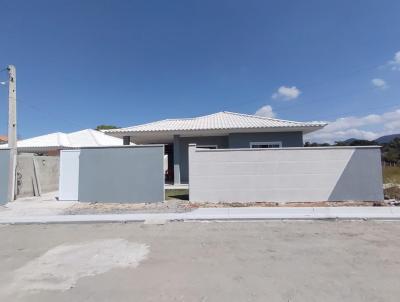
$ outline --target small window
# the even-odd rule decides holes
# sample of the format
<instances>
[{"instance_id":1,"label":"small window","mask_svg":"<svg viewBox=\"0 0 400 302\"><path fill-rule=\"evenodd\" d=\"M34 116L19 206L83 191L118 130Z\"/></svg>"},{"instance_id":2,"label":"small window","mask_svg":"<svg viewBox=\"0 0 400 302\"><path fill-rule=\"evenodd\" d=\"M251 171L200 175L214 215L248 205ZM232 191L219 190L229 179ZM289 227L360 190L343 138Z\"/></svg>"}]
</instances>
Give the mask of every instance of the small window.
<instances>
[{"instance_id":1,"label":"small window","mask_svg":"<svg viewBox=\"0 0 400 302\"><path fill-rule=\"evenodd\" d=\"M130 136L123 136L123 145L130 145Z\"/></svg>"},{"instance_id":2,"label":"small window","mask_svg":"<svg viewBox=\"0 0 400 302\"><path fill-rule=\"evenodd\" d=\"M216 149L218 148L217 145L198 145L195 147L199 148L204 149Z\"/></svg>"},{"instance_id":3,"label":"small window","mask_svg":"<svg viewBox=\"0 0 400 302\"><path fill-rule=\"evenodd\" d=\"M282 146L282 142L278 141L280 142L250 142L250 148L281 148Z\"/></svg>"}]
</instances>

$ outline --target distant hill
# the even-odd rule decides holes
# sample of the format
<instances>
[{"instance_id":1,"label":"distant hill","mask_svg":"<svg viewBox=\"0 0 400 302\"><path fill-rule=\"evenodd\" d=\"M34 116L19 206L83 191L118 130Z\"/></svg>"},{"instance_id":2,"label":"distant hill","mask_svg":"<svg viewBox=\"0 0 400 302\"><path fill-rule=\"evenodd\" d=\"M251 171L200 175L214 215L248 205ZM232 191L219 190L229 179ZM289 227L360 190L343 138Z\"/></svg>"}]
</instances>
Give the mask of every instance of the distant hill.
<instances>
[{"instance_id":1,"label":"distant hill","mask_svg":"<svg viewBox=\"0 0 400 302\"><path fill-rule=\"evenodd\" d=\"M392 141L392 140L396 138L400 138L400 134L391 134L393 135L388 135L380 137L374 140L376 142L379 144L388 143ZM354 141L358 141L361 139L354 138L350 138L342 142L349 144L353 143Z\"/></svg>"},{"instance_id":2,"label":"distant hill","mask_svg":"<svg viewBox=\"0 0 400 302\"><path fill-rule=\"evenodd\" d=\"M400 134L389 135L383 136L373 141L356 139L357 138L351 138L344 141L336 141L332 146L364 146L375 145L379 144L382 147L381 150L382 161L391 165L400 165ZM330 144L320 144L316 143L306 142L303 146L308 147L330 146Z\"/></svg>"},{"instance_id":3,"label":"distant hill","mask_svg":"<svg viewBox=\"0 0 400 302\"><path fill-rule=\"evenodd\" d=\"M396 138L400 138L400 134L391 134L393 135L388 135L377 138L379 139L374 140L380 144L387 143L388 143L394 139Z\"/></svg>"},{"instance_id":4,"label":"distant hill","mask_svg":"<svg viewBox=\"0 0 400 302\"><path fill-rule=\"evenodd\" d=\"M344 141L344 142L349 144L359 139L354 138L350 138Z\"/></svg>"}]
</instances>

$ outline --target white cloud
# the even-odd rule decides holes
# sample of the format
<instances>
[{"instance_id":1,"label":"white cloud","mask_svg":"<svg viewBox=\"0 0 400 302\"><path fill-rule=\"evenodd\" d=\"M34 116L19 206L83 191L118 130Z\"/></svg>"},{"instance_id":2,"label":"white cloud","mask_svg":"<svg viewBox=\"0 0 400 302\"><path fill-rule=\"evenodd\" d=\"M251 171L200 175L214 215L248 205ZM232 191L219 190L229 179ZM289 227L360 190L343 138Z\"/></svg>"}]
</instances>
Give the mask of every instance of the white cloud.
<instances>
[{"instance_id":1,"label":"white cloud","mask_svg":"<svg viewBox=\"0 0 400 302\"><path fill-rule=\"evenodd\" d=\"M296 87L294 86L290 87L282 86L278 88L277 92L272 95L273 100L274 99L293 100L297 98L298 98L301 93L301 91Z\"/></svg>"},{"instance_id":2,"label":"white cloud","mask_svg":"<svg viewBox=\"0 0 400 302\"><path fill-rule=\"evenodd\" d=\"M388 86L385 80L379 78L375 78L371 80L372 85L378 88L383 90L387 88L388 88Z\"/></svg>"},{"instance_id":3,"label":"white cloud","mask_svg":"<svg viewBox=\"0 0 400 302\"><path fill-rule=\"evenodd\" d=\"M389 61L389 63L388 63L392 68L392 70L400 70L400 51L399 51L395 53L393 60Z\"/></svg>"},{"instance_id":4,"label":"white cloud","mask_svg":"<svg viewBox=\"0 0 400 302\"><path fill-rule=\"evenodd\" d=\"M381 136L396 133L400 133L400 109L388 112L381 114L372 114L360 117L346 117L340 118L330 123L324 128L318 131L306 135L305 141L318 142L326 142L331 143L352 138L371 140L377 139ZM376 130L369 130L364 128L373 128Z\"/></svg>"},{"instance_id":5,"label":"white cloud","mask_svg":"<svg viewBox=\"0 0 400 302\"><path fill-rule=\"evenodd\" d=\"M255 113L255 115L261 116L263 117L274 118L276 115L271 106L270 105L266 105L258 109Z\"/></svg>"}]
</instances>

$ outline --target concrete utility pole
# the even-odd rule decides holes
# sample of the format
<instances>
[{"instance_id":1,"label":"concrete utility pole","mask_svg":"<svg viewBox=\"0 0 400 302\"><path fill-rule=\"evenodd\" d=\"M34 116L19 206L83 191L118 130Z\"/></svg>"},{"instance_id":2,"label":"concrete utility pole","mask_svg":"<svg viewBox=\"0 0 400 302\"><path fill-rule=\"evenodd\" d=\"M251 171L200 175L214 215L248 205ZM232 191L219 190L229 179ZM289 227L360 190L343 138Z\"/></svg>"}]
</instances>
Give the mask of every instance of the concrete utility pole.
<instances>
[{"instance_id":1,"label":"concrete utility pole","mask_svg":"<svg viewBox=\"0 0 400 302\"><path fill-rule=\"evenodd\" d=\"M8 201L10 202L15 200L15 172L16 168L17 146L17 128L16 105L16 71L15 66L9 64L8 68L9 80L9 95L8 126L8 146L10 149L9 177L8 190Z\"/></svg>"}]
</instances>

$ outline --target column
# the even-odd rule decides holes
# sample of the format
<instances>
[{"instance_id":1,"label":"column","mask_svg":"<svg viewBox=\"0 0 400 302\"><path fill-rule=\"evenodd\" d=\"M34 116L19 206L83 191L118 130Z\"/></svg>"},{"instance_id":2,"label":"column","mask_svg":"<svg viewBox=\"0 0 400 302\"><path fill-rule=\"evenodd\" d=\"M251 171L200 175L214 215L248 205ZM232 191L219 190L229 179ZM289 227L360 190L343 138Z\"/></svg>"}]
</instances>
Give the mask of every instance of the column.
<instances>
[{"instance_id":1,"label":"column","mask_svg":"<svg viewBox=\"0 0 400 302\"><path fill-rule=\"evenodd\" d=\"M174 167L174 184L179 184L181 183L180 170L181 155L180 154L180 136L178 135L174 135L173 143L173 147Z\"/></svg>"}]
</instances>

